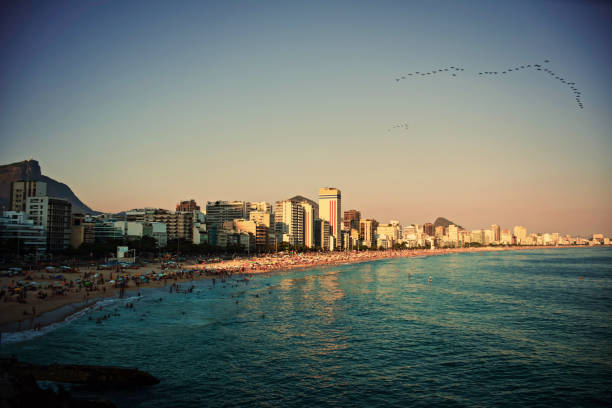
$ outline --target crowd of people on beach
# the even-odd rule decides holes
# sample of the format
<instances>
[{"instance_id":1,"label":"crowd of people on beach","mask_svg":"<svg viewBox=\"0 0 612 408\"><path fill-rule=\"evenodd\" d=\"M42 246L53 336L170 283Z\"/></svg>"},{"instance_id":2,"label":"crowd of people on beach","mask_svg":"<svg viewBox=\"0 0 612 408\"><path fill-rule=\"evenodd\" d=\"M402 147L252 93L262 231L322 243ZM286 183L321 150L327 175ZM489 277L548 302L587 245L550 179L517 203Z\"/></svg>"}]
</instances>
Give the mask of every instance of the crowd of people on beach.
<instances>
[{"instance_id":1,"label":"crowd of people on beach","mask_svg":"<svg viewBox=\"0 0 612 408\"><path fill-rule=\"evenodd\" d=\"M193 286L182 290L178 282L210 278L214 285L218 279L223 282L237 274L242 282L246 282L255 274L268 274L272 272L301 268L365 262L379 259L436 255L458 252L493 251L501 248L459 248L455 249L362 251L313 252L283 252L246 257L239 257L228 260L206 260L188 259L177 262L169 260L158 260L145 264L124 266L120 264L114 265L111 269L97 265L70 268L60 275L48 273L44 270L25 271L21 277L1 278L0 297L0 307L6 310L12 308L18 311L3 322L30 320L30 328L35 326L33 318L37 317L36 308L43 313L66 304L90 304L94 299L106 297L125 297L127 290L138 290L142 287L164 287L171 283L170 292L191 293ZM29 291L36 292L36 296L28 296Z\"/></svg>"}]
</instances>

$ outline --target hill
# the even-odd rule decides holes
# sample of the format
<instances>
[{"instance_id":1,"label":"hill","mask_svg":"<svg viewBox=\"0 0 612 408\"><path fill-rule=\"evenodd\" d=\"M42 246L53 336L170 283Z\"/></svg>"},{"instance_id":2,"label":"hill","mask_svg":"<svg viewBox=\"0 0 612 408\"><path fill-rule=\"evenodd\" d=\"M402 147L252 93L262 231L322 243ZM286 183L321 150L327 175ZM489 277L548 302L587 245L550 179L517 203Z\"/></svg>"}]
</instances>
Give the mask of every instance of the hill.
<instances>
[{"instance_id":1,"label":"hill","mask_svg":"<svg viewBox=\"0 0 612 408\"><path fill-rule=\"evenodd\" d=\"M459 229L463 229L463 227L458 224L443 217L439 217L435 220L434 224L434 228L438 226L442 226L446 228L447 227L452 224L453 225L455 225L459 227Z\"/></svg>"},{"instance_id":2,"label":"hill","mask_svg":"<svg viewBox=\"0 0 612 408\"><path fill-rule=\"evenodd\" d=\"M50 196L67 199L72 205L72 213L98 214L99 212L93 210L81 201L74 193L69 186L42 174L38 161L32 159L24 161L4 165L0 165L0 208L8 208L10 197L10 190L11 182L22 180L35 180L47 182L47 194Z\"/></svg>"}]
</instances>

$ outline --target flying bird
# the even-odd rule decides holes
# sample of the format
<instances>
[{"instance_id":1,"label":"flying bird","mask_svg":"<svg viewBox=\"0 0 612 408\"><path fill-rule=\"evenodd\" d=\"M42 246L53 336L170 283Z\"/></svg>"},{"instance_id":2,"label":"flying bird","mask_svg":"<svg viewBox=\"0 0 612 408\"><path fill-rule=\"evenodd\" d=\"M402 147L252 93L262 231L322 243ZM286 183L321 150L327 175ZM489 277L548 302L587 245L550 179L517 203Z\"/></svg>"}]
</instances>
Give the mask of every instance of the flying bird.
<instances>
[{"instance_id":1,"label":"flying bird","mask_svg":"<svg viewBox=\"0 0 612 408\"><path fill-rule=\"evenodd\" d=\"M483 71L477 72L477 76L488 75L497 75L501 74L506 75L516 71L534 68L532 69L539 71L543 71L559 81L563 84L568 86L576 96L577 104L582 110L583 104L581 100L581 94L575 86L575 82L570 82L548 68L543 68L541 64L537 63L535 64L527 64L514 67L501 71ZM417 75L424 76L446 72L450 70L454 72L450 72L452 78L458 76L455 72L462 72L466 69L454 66L442 68L433 70L429 72L423 72L417 71L407 74L409 76ZM546 59L542 61L547 64L551 61ZM406 79L406 76L401 76L401 80ZM400 82L400 78L396 78L396 82Z\"/></svg>"}]
</instances>

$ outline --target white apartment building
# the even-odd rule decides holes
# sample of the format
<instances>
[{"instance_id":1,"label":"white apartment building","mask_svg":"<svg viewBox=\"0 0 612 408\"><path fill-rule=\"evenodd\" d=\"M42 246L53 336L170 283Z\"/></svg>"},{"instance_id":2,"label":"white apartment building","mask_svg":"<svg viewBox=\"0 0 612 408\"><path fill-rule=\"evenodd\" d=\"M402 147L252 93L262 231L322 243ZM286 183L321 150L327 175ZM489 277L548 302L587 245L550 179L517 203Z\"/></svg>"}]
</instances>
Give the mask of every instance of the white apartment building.
<instances>
[{"instance_id":1,"label":"white apartment building","mask_svg":"<svg viewBox=\"0 0 612 408\"><path fill-rule=\"evenodd\" d=\"M339 189L331 187L324 187L319 189L319 216L321 219L329 222L331 229L331 233L335 240L336 247L340 247L341 243L341 235L340 237L342 215L341 210L341 192Z\"/></svg>"},{"instance_id":2,"label":"white apartment building","mask_svg":"<svg viewBox=\"0 0 612 408\"><path fill-rule=\"evenodd\" d=\"M37 225L43 226L45 230L47 241L46 245L47 251L56 251L63 250L69 247L71 235L71 211L72 207L70 202L64 199L45 196L40 197L36 196L34 197L28 197L26 201L26 212L28 217Z\"/></svg>"},{"instance_id":3,"label":"white apartment building","mask_svg":"<svg viewBox=\"0 0 612 408\"><path fill-rule=\"evenodd\" d=\"M282 242L287 242L291 245L304 245L304 233L303 229L304 225L304 207L298 203L288 200L275 202L274 219L277 235Z\"/></svg>"}]
</instances>

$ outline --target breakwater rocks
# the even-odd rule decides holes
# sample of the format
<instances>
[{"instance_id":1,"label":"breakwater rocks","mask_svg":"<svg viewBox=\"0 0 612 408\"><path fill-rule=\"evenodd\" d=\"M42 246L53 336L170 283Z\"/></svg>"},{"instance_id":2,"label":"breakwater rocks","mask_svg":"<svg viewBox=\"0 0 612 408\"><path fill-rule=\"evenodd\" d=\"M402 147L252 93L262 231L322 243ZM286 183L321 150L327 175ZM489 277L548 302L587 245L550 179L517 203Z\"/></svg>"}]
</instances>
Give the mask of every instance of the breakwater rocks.
<instances>
[{"instance_id":1,"label":"breakwater rocks","mask_svg":"<svg viewBox=\"0 0 612 408\"><path fill-rule=\"evenodd\" d=\"M49 365L42 365L20 362L14 358L1 358L0 363L0 408L43 406L47 408L60 407L115 407L112 402L104 400L93 401L73 398L71 394L60 387L57 393L50 390L41 389L35 381L42 380L64 383L79 384L96 387L129 387L153 385L160 381L149 373L136 369L117 367L55 364Z\"/></svg>"}]
</instances>

